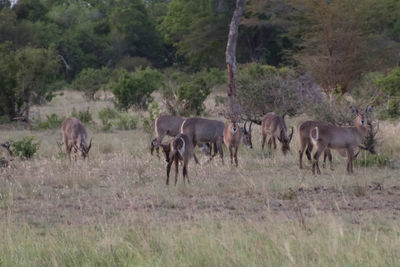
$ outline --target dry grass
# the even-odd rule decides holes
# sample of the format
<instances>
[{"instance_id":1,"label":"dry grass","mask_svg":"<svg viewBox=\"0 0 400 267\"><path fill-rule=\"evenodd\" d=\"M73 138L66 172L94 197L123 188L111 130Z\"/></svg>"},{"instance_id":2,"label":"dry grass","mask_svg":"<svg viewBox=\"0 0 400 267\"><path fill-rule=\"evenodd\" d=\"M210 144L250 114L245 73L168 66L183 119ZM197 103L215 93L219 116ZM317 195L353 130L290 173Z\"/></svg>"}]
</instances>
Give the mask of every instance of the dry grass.
<instances>
[{"instance_id":1,"label":"dry grass","mask_svg":"<svg viewBox=\"0 0 400 267\"><path fill-rule=\"evenodd\" d=\"M184 185L180 174L177 187L165 185L165 162L150 155L148 144L151 138L143 130L100 132L95 128L88 128L89 135L95 138L89 161L78 160L70 162L60 155L56 143L61 137L58 131L30 131L6 127L1 132L1 141L32 134L42 143L38 155L31 161L14 160L11 167L0 170L0 264L25 266L84 265L145 265L149 266L164 265L279 265L324 266L328 265L395 266L400 264L400 201L399 162L400 143L397 137L400 133L400 125L383 124L380 136L384 141L379 149L392 154L390 167L356 168L354 176L345 173L345 160L335 153L335 172L324 168L322 176L313 176L308 162L305 170L298 170L297 135L293 138L292 152L285 158L279 150L263 154L259 147L259 128L254 125L253 151L241 146L239 154L239 167L235 168L216 159L209 164L195 165L193 160L188 167L192 185ZM93 112L107 106L109 102L94 102L87 104L75 92L67 92L53 103L40 109L41 116L52 113L63 115L71 114L72 106L85 108L88 104ZM288 125L296 126L304 118L289 119ZM227 150L224 162L229 163Z\"/></svg>"}]
</instances>

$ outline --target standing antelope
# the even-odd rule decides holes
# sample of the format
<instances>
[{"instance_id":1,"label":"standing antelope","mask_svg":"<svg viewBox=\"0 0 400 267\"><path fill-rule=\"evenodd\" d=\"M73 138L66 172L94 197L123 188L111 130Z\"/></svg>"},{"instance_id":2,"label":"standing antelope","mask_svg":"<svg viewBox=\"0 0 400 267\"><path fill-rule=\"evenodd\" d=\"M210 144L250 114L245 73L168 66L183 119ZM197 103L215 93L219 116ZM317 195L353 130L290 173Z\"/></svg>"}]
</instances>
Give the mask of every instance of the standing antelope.
<instances>
[{"instance_id":1,"label":"standing antelope","mask_svg":"<svg viewBox=\"0 0 400 267\"><path fill-rule=\"evenodd\" d=\"M354 149L359 146L366 136L368 135L367 120L368 115L372 112L372 107L368 106L365 110L359 111L355 108L351 108L352 112L357 114L354 121L354 126L342 127L328 124L326 125L318 125L313 128L310 133L310 138L313 144L316 146L317 150L313 158L312 171L314 175L317 168L317 173L321 174L318 164L318 160L323 151L327 148L336 150L345 149L347 153L347 173L353 173Z\"/></svg>"},{"instance_id":2,"label":"standing antelope","mask_svg":"<svg viewBox=\"0 0 400 267\"><path fill-rule=\"evenodd\" d=\"M193 143L193 148L197 144L201 142L210 143L214 143L214 149L214 153L211 157L211 159L216 155L218 150L223 163L223 153L222 146L223 132L226 125L222 122L217 120L213 120L196 117L192 118L188 118L182 123L180 132L187 135L191 139ZM196 163L198 163L198 160L195 154L193 154ZM215 148L217 148L217 151L215 151Z\"/></svg>"},{"instance_id":3,"label":"standing antelope","mask_svg":"<svg viewBox=\"0 0 400 267\"><path fill-rule=\"evenodd\" d=\"M261 122L262 132L262 150L264 150L265 140L266 142L267 135L271 135L271 136L268 142L268 145L271 150L272 142L276 150L276 137L281 144L282 151L285 155L290 149L289 145L292 139L293 135L293 126L291 132L288 136L287 133L287 128L283 117L278 115L273 112L268 112L263 118Z\"/></svg>"},{"instance_id":4,"label":"standing antelope","mask_svg":"<svg viewBox=\"0 0 400 267\"><path fill-rule=\"evenodd\" d=\"M155 121L154 125L156 137L152 140L150 151L152 155L155 148L158 156L159 156L159 148L158 144L162 143L163 138L167 135L173 137L177 136L180 132L181 125L185 119L181 117L177 116L169 115L160 115ZM202 152L207 155L211 155L211 145L207 143L199 142L198 145Z\"/></svg>"},{"instance_id":5,"label":"standing antelope","mask_svg":"<svg viewBox=\"0 0 400 267\"><path fill-rule=\"evenodd\" d=\"M168 143L164 144L157 143L156 146L159 147L161 146L165 155L167 163L167 175L166 184L169 185L169 177L172 163L175 163L175 185L176 187L179 168L179 162L183 162L183 180L185 184L185 177L190 184L188 175L187 168L189 161L194 154L194 148L193 144L191 140L187 135L183 134L179 134Z\"/></svg>"},{"instance_id":6,"label":"standing antelope","mask_svg":"<svg viewBox=\"0 0 400 267\"><path fill-rule=\"evenodd\" d=\"M317 126L322 125L328 125L330 124L324 122L318 121L307 121L302 123L299 127L300 151L299 149L299 165L301 170L303 168L302 159L304 151L305 151L308 160L311 161L311 153L313 149L313 143L311 142L310 135L311 130ZM325 169L326 159L327 158L328 158L330 162L330 169L333 170L332 160L332 156L331 152L329 148L327 148L324 152L324 157L323 166Z\"/></svg>"},{"instance_id":7,"label":"standing antelope","mask_svg":"<svg viewBox=\"0 0 400 267\"><path fill-rule=\"evenodd\" d=\"M70 160L71 160L71 151L73 147L75 153L79 150L83 160L87 157L92 145L92 140L91 138L88 147L86 142L87 138L87 133L85 128L81 121L75 118L71 117L64 120L61 127L62 133L62 138L64 143L66 147L66 151Z\"/></svg>"},{"instance_id":8,"label":"standing antelope","mask_svg":"<svg viewBox=\"0 0 400 267\"><path fill-rule=\"evenodd\" d=\"M237 122L237 118L233 117L226 123L223 134L223 139L226 146L229 150L230 154L231 164L233 164L233 158L234 156L236 168L238 166L237 151L238 153L239 146L242 141L246 145L252 150L251 131L251 127L252 123L251 122L247 131L246 126L247 120L245 123L243 128L240 128ZM234 154L233 150L234 148Z\"/></svg>"}]
</instances>

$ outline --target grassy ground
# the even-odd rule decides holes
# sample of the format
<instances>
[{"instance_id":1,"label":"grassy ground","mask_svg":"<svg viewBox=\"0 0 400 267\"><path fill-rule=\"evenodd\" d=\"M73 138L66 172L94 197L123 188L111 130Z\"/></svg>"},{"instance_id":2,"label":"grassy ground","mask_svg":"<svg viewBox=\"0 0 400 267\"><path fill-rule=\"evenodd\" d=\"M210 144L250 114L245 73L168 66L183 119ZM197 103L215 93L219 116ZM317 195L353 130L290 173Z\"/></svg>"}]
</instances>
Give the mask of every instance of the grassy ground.
<instances>
[{"instance_id":1,"label":"grassy ground","mask_svg":"<svg viewBox=\"0 0 400 267\"><path fill-rule=\"evenodd\" d=\"M175 265L182 266L270 265L279 266L400 266L400 156L399 125L381 123L379 154L390 155L390 163L384 167L357 167L353 176L345 172L345 160L335 153L335 172L323 168L321 176L313 176L308 161L304 170L298 170L298 145L297 131L292 142L292 151L285 158L279 150L263 154L260 149L259 127L254 125L253 151L241 146L238 168L231 167L225 149L225 166L217 159L207 164L205 156L200 156L203 164L195 165L193 160L189 165L190 185L184 185L180 175L177 186L165 186L165 162L150 155L148 146L152 136L142 130L101 132L95 124L88 127L89 134L94 139L89 161L69 161L60 155L56 142L61 136L59 130L29 131L13 125L1 126L0 141L30 135L41 141L40 150L34 160L24 161L14 160L9 168L0 169L0 266L53 266L132 265L155 266ZM69 115L73 107L83 111L88 105L95 116L101 108L112 106L111 102L103 101L87 103L76 93L67 92L48 105L34 110L34 114L41 117L53 113L63 116ZM289 125L297 126L304 118L295 118L288 121Z\"/></svg>"}]
</instances>

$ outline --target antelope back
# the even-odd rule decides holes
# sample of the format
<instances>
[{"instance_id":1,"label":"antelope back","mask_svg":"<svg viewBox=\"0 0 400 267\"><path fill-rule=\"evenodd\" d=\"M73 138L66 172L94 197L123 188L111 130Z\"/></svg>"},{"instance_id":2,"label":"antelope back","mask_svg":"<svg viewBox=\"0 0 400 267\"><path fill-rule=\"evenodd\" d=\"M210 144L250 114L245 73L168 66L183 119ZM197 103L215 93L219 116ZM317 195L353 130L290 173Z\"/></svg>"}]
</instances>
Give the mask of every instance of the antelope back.
<instances>
[{"instance_id":1,"label":"antelope back","mask_svg":"<svg viewBox=\"0 0 400 267\"><path fill-rule=\"evenodd\" d=\"M189 136L193 141L200 142L213 142L222 137L224 131L225 125L223 122L216 120L212 120L196 117L192 118L185 119L181 127L181 132Z\"/></svg>"},{"instance_id":2,"label":"antelope back","mask_svg":"<svg viewBox=\"0 0 400 267\"><path fill-rule=\"evenodd\" d=\"M184 120L184 118L178 116L168 115L160 115L155 121L155 132L156 136L162 136L166 135L171 136L175 136L179 134L181 126Z\"/></svg>"}]
</instances>

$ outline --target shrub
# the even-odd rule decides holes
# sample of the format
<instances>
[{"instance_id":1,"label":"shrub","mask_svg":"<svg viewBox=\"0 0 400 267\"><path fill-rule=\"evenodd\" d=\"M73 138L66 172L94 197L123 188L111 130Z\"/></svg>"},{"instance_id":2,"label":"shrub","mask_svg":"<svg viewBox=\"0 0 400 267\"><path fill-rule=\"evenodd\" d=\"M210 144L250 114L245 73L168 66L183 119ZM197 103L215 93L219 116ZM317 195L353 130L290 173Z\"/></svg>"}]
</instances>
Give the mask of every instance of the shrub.
<instances>
[{"instance_id":1,"label":"shrub","mask_svg":"<svg viewBox=\"0 0 400 267\"><path fill-rule=\"evenodd\" d=\"M237 87L238 99L241 105L243 114L250 118L259 118L268 112L273 111L279 114L295 115L301 113L307 101L317 102L322 100L322 95L319 90L308 76L299 76L293 71L287 68L276 68L272 66L255 64L249 64L240 67L238 72Z\"/></svg>"},{"instance_id":2,"label":"shrub","mask_svg":"<svg viewBox=\"0 0 400 267\"><path fill-rule=\"evenodd\" d=\"M63 117L59 118L57 114L54 113L50 115L46 115L46 121L40 122L38 124L38 128L41 129L56 129L60 128L63 121L64 121L65 117Z\"/></svg>"},{"instance_id":3,"label":"shrub","mask_svg":"<svg viewBox=\"0 0 400 267\"><path fill-rule=\"evenodd\" d=\"M88 123L92 121L92 115L89 109L89 106L86 110L77 112L77 111L74 107L71 113L71 117L74 117L78 119L82 122L84 123Z\"/></svg>"},{"instance_id":4,"label":"shrub","mask_svg":"<svg viewBox=\"0 0 400 267\"><path fill-rule=\"evenodd\" d=\"M370 154L368 153L365 157L361 156L360 155L356 161L356 165L358 165L364 167L369 167L374 166L381 167L385 167L390 165L390 156L386 154Z\"/></svg>"},{"instance_id":5,"label":"shrub","mask_svg":"<svg viewBox=\"0 0 400 267\"><path fill-rule=\"evenodd\" d=\"M11 149L14 155L18 156L22 159L29 159L33 157L36 153L40 146L40 142L35 143L33 142L34 138L34 136L27 136L22 138L22 140L15 141L11 141Z\"/></svg>"},{"instance_id":6,"label":"shrub","mask_svg":"<svg viewBox=\"0 0 400 267\"><path fill-rule=\"evenodd\" d=\"M139 118L134 116L131 116L127 114L120 114L119 117L119 119L117 123L117 128L121 130L129 130L136 129L139 121Z\"/></svg>"},{"instance_id":7,"label":"shrub","mask_svg":"<svg viewBox=\"0 0 400 267\"><path fill-rule=\"evenodd\" d=\"M100 110L98 114L100 119L102 123L102 130L107 131L111 129L112 125L112 120L118 118L119 114L115 109L109 108L105 108L101 110Z\"/></svg>"},{"instance_id":8,"label":"shrub","mask_svg":"<svg viewBox=\"0 0 400 267\"><path fill-rule=\"evenodd\" d=\"M94 96L96 92L105 87L108 82L110 78L110 74L109 70L105 67L99 69L88 68L81 71L78 75L76 79L74 80L73 85L76 89L84 92L84 97L90 100L94 100Z\"/></svg>"},{"instance_id":9,"label":"shrub","mask_svg":"<svg viewBox=\"0 0 400 267\"><path fill-rule=\"evenodd\" d=\"M203 103L210 93L213 86L221 82L221 78L215 73L200 72L192 75L187 75L179 72L173 72L170 76L167 83L166 83L161 92L164 98L169 112L173 114L177 114L182 116L199 115L204 111L204 107Z\"/></svg>"},{"instance_id":10,"label":"shrub","mask_svg":"<svg viewBox=\"0 0 400 267\"><path fill-rule=\"evenodd\" d=\"M381 114L382 119L395 119L400 117L400 67L396 67L390 72L385 76L378 76L375 81L378 88L382 88L382 97L381 95L382 102L386 103Z\"/></svg>"},{"instance_id":11,"label":"shrub","mask_svg":"<svg viewBox=\"0 0 400 267\"><path fill-rule=\"evenodd\" d=\"M113 84L112 89L113 93L115 97L116 105L119 109L127 110L132 107L141 109L145 109L152 100L151 94L161 86L163 78L160 72L151 68L147 67L146 69L139 69L132 73L122 70L120 73L119 79Z\"/></svg>"}]
</instances>

